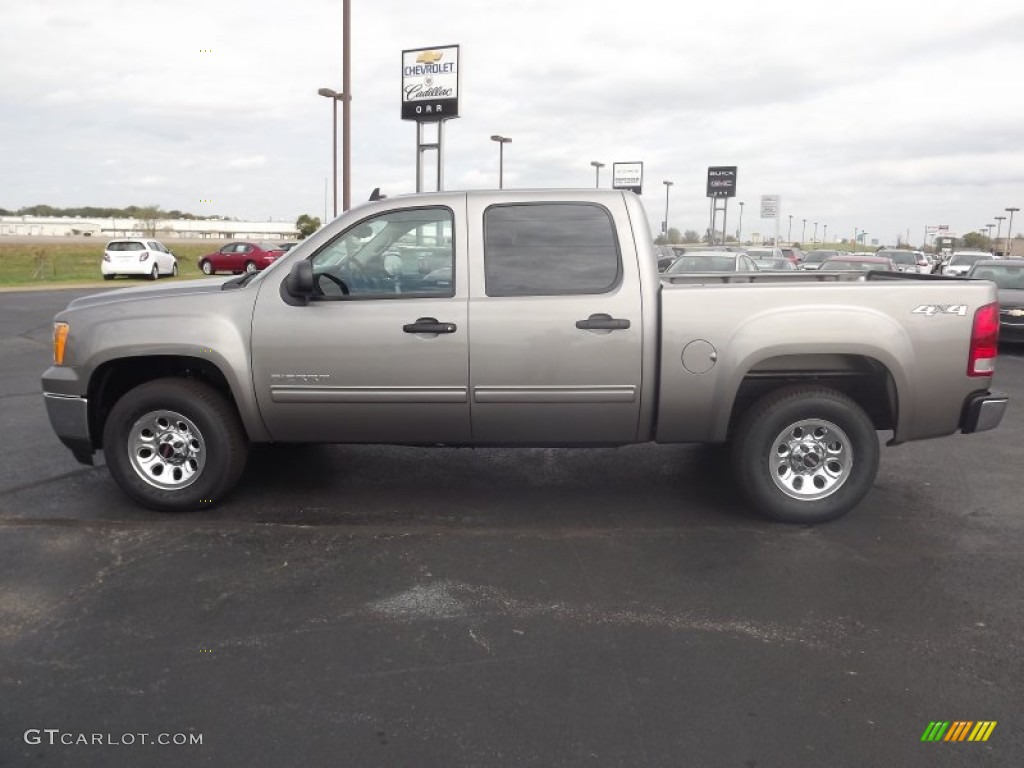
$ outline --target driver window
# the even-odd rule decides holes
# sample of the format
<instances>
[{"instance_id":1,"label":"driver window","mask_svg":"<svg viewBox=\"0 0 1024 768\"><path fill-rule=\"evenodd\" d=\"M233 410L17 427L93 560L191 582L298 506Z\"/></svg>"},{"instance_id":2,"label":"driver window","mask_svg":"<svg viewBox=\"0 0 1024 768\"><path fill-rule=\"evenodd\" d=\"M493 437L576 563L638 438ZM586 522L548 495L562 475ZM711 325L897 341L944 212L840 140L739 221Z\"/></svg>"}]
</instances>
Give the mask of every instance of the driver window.
<instances>
[{"instance_id":1,"label":"driver window","mask_svg":"<svg viewBox=\"0 0 1024 768\"><path fill-rule=\"evenodd\" d=\"M393 211L364 220L346 230L312 257L314 281L320 299L360 299L450 297L454 295L454 262L452 214L448 208L420 208Z\"/></svg>"}]
</instances>

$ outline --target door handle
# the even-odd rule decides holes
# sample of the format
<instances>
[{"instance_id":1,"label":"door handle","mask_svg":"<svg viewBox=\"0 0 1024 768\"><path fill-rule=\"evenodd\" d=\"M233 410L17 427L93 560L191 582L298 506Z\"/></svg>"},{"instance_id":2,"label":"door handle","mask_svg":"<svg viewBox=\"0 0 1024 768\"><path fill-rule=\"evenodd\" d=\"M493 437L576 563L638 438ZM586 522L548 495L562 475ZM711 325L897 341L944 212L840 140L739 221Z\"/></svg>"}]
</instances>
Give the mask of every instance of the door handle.
<instances>
[{"instance_id":1,"label":"door handle","mask_svg":"<svg viewBox=\"0 0 1024 768\"><path fill-rule=\"evenodd\" d=\"M626 319L616 319L607 314L601 313L597 314L593 314L585 320L580 320L576 321L575 325L577 329L590 330L621 330L630 328L630 320Z\"/></svg>"},{"instance_id":2,"label":"door handle","mask_svg":"<svg viewBox=\"0 0 1024 768\"><path fill-rule=\"evenodd\" d=\"M439 322L436 318L430 317L423 317L417 319L414 323L402 325L404 333L431 333L436 334L456 332L457 328L455 323Z\"/></svg>"}]
</instances>

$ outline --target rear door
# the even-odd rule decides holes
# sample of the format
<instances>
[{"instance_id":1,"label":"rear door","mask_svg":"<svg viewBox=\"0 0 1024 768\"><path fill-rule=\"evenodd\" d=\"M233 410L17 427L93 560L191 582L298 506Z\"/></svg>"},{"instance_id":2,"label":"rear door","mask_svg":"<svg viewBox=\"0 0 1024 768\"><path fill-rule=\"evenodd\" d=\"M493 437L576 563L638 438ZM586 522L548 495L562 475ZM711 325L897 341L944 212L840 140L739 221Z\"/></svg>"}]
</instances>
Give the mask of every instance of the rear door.
<instances>
[{"instance_id":1,"label":"rear door","mask_svg":"<svg viewBox=\"0 0 1024 768\"><path fill-rule=\"evenodd\" d=\"M636 251L621 196L604 196L607 205L567 198L554 202L537 203L503 196L498 200L485 195L470 195L468 209L471 273L470 325L470 381L473 442L544 445L630 442L637 438L640 403L642 343L641 305Z\"/></svg>"}]
</instances>

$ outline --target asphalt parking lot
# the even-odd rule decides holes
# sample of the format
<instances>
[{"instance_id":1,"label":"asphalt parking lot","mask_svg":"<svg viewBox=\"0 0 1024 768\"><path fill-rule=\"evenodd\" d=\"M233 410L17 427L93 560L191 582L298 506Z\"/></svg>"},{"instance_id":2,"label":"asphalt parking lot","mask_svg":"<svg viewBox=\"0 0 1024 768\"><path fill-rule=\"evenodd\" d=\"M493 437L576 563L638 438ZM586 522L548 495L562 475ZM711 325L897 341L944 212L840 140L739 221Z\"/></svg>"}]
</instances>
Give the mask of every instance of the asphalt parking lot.
<instances>
[{"instance_id":1,"label":"asphalt parking lot","mask_svg":"<svg viewBox=\"0 0 1024 768\"><path fill-rule=\"evenodd\" d=\"M256 449L238 492L214 511L174 516L142 511L118 491L103 469L79 466L49 430L38 379L49 361L52 315L81 290L0 294L0 412L5 431L0 450L0 765L418 766L553 765L690 766L1010 766L1024 763L1024 522L1023 506L1024 350L1003 349L995 386L1011 394L1011 408L998 431L884 449L877 485L858 509L840 521L813 528L767 523L746 509L717 453L694 446L648 446L578 451L318 446ZM922 743L925 727L934 721L997 721L985 743ZM202 744L143 744L139 734L182 736Z\"/></svg>"}]
</instances>

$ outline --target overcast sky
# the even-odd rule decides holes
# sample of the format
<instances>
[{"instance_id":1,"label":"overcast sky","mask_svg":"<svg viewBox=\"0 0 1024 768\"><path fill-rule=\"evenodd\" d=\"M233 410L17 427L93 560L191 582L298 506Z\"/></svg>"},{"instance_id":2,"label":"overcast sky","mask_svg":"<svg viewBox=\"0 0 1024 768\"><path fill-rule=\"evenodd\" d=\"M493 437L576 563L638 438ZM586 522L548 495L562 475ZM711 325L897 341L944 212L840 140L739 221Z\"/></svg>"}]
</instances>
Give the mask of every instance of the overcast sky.
<instances>
[{"instance_id":1,"label":"overcast sky","mask_svg":"<svg viewBox=\"0 0 1024 768\"><path fill-rule=\"evenodd\" d=\"M738 165L738 196L730 205L728 230L735 233L739 200L745 201L744 236L772 228L758 217L760 195L781 194L783 239L793 216L793 239L799 239L803 221L848 238L856 226L888 244L901 233L920 243L926 226L943 224L960 233L980 229L1008 206L1024 207L1024 6L1020 1L862 0L853 4L798 0L672 3L656 0L609 4L585 0L418 0L352 0L352 199L357 204L377 185L389 194L415 191L415 123L400 120L401 50L451 44L461 45L461 118L446 123L445 186L450 189L497 187L498 147L488 136L505 134L505 187L592 187L595 160L607 163L600 182L607 187L613 161L644 161L644 201L655 229L664 216L666 180L671 180L669 226L703 231L709 218L705 184L708 165ZM154 204L169 209L256 219L293 219L302 212L323 217L331 159L331 104L316 89L342 87L342 1L336 0L35 0L4 4L0 24L0 207ZM1024 216L1017 214L1014 231L1024 231Z\"/></svg>"}]
</instances>

